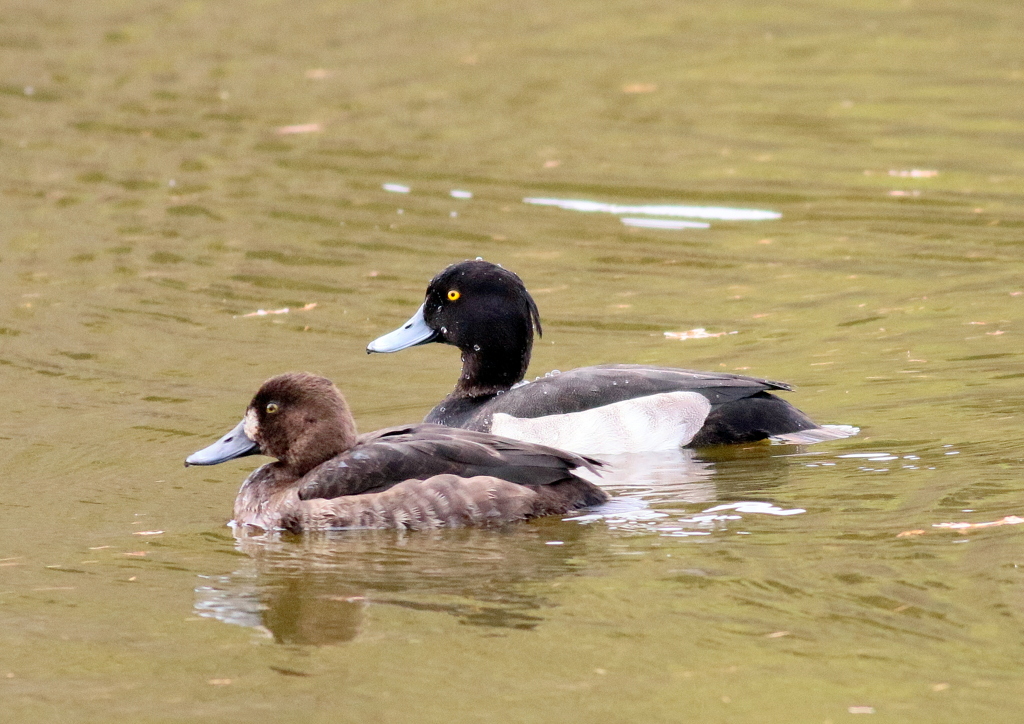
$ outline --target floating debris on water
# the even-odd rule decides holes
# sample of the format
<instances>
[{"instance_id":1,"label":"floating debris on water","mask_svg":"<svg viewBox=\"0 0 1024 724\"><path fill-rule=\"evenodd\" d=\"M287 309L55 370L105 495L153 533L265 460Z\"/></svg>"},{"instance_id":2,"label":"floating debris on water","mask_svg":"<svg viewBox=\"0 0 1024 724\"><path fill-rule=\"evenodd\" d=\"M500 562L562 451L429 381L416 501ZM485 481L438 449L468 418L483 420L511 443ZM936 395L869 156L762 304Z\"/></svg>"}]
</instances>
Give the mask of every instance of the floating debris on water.
<instances>
[{"instance_id":1,"label":"floating debris on water","mask_svg":"<svg viewBox=\"0 0 1024 724\"><path fill-rule=\"evenodd\" d=\"M959 530L985 528L1008 525L1015 525L1024 523L1024 518L1011 515L995 521L984 522L980 523L956 522L951 522L935 524L931 527Z\"/></svg>"},{"instance_id":2,"label":"floating debris on water","mask_svg":"<svg viewBox=\"0 0 1024 724\"><path fill-rule=\"evenodd\" d=\"M322 124L318 123L309 123L305 124L302 124L283 126L276 129L277 134L282 135L287 135L309 133L318 132L322 130Z\"/></svg>"},{"instance_id":3,"label":"floating debris on water","mask_svg":"<svg viewBox=\"0 0 1024 724\"><path fill-rule=\"evenodd\" d=\"M994 521L989 521L977 523L963 522L948 522L932 524L932 528L936 528L957 531L956 532L982 529L1003 526L1024 524L1024 518L1014 515L1010 515ZM923 529L915 529L902 531L895 536L898 538L906 538L924 535L928 532Z\"/></svg>"},{"instance_id":4,"label":"floating debris on water","mask_svg":"<svg viewBox=\"0 0 1024 724\"><path fill-rule=\"evenodd\" d=\"M456 190L450 190L450 194L453 198L464 199L469 199L473 197L472 192L463 190Z\"/></svg>"},{"instance_id":5,"label":"floating debris on water","mask_svg":"<svg viewBox=\"0 0 1024 724\"><path fill-rule=\"evenodd\" d=\"M697 328L685 331L666 331L663 333L666 338L676 340L698 339L719 337L738 333L738 331L711 333L707 332L705 328Z\"/></svg>"},{"instance_id":6,"label":"floating debris on water","mask_svg":"<svg viewBox=\"0 0 1024 724\"><path fill-rule=\"evenodd\" d=\"M241 315L237 315L232 318L244 317L242 318L251 317L285 314L290 313L290 308L281 308L283 309L270 310L258 309L257 311ZM308 311L318 306L317 303L313 302L293 311Z\"/></svg>"},{"instance_id":7,"label":"floating debris on water","mask_svg":"<svg viewBox=\"0 0 1024 724\"><path fill-rule=\"evenodd\" d=\"M705 229L710 228L710 224L706 222L699 222L668 219L648 219L628 217L624 217L620 219L624 225L632 227L663 229L673 229L694 228Z\"/></svg>"},{"instance_id":8,"label":"floating debris on water","mask_svg":"<svg viewBox=\"0 0 1024 724\"><path fill-rule=\"evenodd\" d=\"M382 183L382 189L389 192L396 193L408 193L412 190L410 187L405 185L394 183Z\"/></svg>"},{"instance_id":9,"label":"floating debris on water","mask_svg":"<svg viewBox=\"0 0 1024 724\"><path fill-rule=\"evenodd\" d=\"M892 169L887 172L889 176L909 178L932 178L938 176L939 172L936 170L924 170L920 169L900 170Z\"/></svg>"}]
</instances>

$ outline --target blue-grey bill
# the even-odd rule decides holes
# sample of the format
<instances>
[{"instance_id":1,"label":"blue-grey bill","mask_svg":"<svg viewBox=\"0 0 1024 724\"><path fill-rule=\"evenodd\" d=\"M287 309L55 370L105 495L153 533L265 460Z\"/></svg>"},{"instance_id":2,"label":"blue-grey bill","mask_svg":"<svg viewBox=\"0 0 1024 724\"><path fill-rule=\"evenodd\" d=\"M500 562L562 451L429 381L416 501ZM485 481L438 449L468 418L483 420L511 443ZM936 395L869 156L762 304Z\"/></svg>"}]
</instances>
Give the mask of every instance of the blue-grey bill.
<instances>
[{"instance_id":1,"label":"blue-grey bill","mask_svg":"<svg viewBox=\"0 0 1024 724\"><path fill-rule=\"evenodd\" d=\"M387 353L399 351L410 347L428 343L433 341L438 337L438 333L427 325L424 316L424 305L421 305L414 315L404 324L399 328L372 341L367 347L367 353Z\"/></svg>"},{"instance_id":2,"label":"blue-grey bill","mask_svg":"<svg viewBox=\"0 0 1024 724\"><path fill-rule=\"evenodd\" d=\"M259 453L259 445L245 434L243 420L227 434L211 445L186 457L185 466L198 465L213 465L236 458Z\"/></svg>"}]
</instances>

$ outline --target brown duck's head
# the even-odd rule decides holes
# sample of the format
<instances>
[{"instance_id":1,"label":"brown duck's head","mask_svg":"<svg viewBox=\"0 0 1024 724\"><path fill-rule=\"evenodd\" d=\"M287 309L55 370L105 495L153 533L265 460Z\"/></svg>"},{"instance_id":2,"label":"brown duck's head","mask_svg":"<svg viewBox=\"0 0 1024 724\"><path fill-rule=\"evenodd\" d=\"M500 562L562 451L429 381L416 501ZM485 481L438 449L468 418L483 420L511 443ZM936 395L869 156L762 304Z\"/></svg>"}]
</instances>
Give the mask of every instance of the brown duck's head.
<instances>
[{"instance_id":1,"label":"brown duck's head","mask_svg":"<svg viewBox=\"0 0 1024 724\"><path fill-rule=\"evenodd\" d=\"M357 436L355 423L345 400L331 380L307 373L287 373L267 380L252 400L241 423L214 444L188 457L185 465L212 465L234 458L257 453L277 458L292 473L300 477L316 466L355 446Z\"/></svg>"}]
</instances>

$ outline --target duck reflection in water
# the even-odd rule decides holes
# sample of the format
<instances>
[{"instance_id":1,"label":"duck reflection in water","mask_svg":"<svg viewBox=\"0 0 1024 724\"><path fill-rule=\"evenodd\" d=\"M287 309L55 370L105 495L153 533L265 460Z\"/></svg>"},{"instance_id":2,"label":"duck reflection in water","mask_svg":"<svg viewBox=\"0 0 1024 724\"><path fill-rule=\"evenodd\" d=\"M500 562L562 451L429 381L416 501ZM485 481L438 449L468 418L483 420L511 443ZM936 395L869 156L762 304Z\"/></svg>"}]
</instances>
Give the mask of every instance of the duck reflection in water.
<instances>
[{"instance_id":1,"label":"duck reflection in water","mask_svg":"<svg viewBox=\"0 0 1024 724\"><path fill-rule=\"evenodd\" d=\"M278 644L322 645L350 641L384 617L366 616L375 609L400 608L427 617L442 615L498 633L507 629L530 630L543 624L547 611L558 605L558 585L568 577L600 575L617 560L617 545L623 532L657 534L673 518L630 518L630 512L654 511L688 518L712 504L745 500L773 501L768 492L788 482L793 447L756 445L702 451L699 458L692 451L613 457L607 484L615 499L592 510L607 515L599 525L586 525L553 517L496 529L445 529L408 533L390 530L365 530L292 535L285 532L264 533L243 527L234 528L233 548L245 555L244 563L231 573L206 576L196 591L195 610L198 615L260 630Z\"/></svg>"},{"instance_id":2,"label":"duck reflection in water","mask_svg":"<svg viewBox=\"0 0 1024 724\"><path fill-rule=\"evenodd\" d=\"M590 541L603 535L602 529L546 519L531 525L494 529L446 529L409 534L398 531L372 530L296 535L278 533L236 535L235 547L249 559L231 574L206 577L196 591L195 614L261 630L278 644L323 645L351 641L373 622L365 614L377 607L396 607L428 615L452 615L462 624L494 629L532 630L544 622L544 612L557 605L553 594L560 578L597 573L607 563L600 544L595 553Z\"/></svg>"}]
</instances>

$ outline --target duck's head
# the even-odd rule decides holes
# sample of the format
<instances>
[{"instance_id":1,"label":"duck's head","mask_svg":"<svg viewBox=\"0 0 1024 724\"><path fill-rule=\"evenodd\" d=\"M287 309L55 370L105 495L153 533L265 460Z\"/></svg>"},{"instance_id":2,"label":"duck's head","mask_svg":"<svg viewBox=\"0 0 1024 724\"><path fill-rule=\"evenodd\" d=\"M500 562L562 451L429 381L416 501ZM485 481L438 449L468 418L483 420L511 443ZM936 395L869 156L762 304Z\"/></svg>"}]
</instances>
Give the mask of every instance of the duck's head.
<instances>
[{"instance_id":1,"label":"duck's head","mask_svg":"<svg viewBox=\"0 0 1024 724\"><path fill-rule=\"evenodd\" d=\"M313 468L354 446L357 438L355 423L345 400L337 388L330 380L307 373L287 373L270 379L265 382L250 403L243 419L236 427L215 443L189 456L185 465L211 465L252 454L264 454L278 459L288 471L300 477Z\"/></svg>"},{"instance_id":2,"label":"duck's head","mask_svg":"<svg viewBox=\"0 0 1024 724\"><path fill-rule=\"evenodd\" d=\"M532 343L534 327L540 336L542 330L536 304L517 275L495 264L478 259L451 265L435 276L428 286L423 304L407 322L394 331L375 340L368 345L367 352L392 352L431 342L441 342L455 346L465 351L478 351L485 346L498 347L521 346Z\"/></svg>"}]
</instances>

